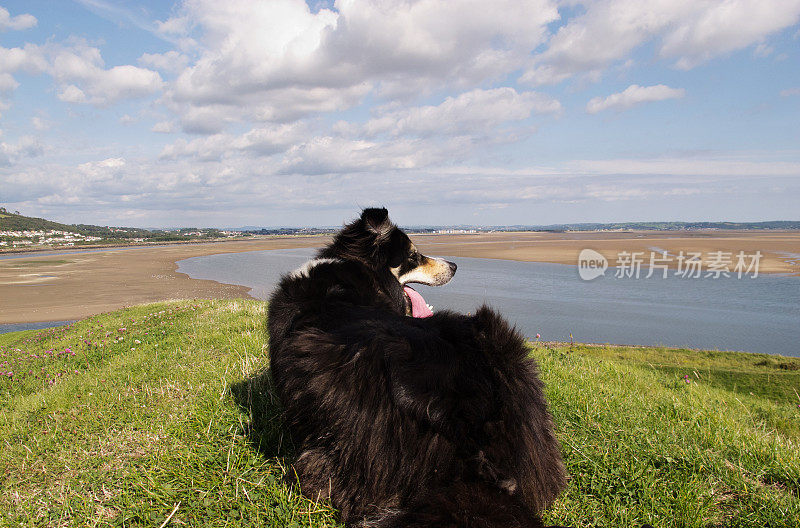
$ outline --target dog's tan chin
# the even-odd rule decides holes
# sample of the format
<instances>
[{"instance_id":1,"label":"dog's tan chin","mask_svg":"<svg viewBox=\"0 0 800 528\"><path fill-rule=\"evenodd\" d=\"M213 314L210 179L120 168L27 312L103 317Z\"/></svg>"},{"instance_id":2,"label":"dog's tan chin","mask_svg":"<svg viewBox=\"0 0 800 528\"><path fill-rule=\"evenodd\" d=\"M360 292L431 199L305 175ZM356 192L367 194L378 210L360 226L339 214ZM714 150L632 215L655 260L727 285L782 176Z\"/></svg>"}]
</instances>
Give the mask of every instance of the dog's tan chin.
<instances>
[{"instance_id":1,"label":"dog's tan chin","mask_svg":"<svg viewBox=\"0 0 800 528\"><path fill-rule=\"evenodd\" d=\"M402 284L417 283L432 286L440 286L445 284L451 280L455 272L447 261L437 258L426 257L424 263L416 268L397 278Z\"/></svg>"}]
</instances>

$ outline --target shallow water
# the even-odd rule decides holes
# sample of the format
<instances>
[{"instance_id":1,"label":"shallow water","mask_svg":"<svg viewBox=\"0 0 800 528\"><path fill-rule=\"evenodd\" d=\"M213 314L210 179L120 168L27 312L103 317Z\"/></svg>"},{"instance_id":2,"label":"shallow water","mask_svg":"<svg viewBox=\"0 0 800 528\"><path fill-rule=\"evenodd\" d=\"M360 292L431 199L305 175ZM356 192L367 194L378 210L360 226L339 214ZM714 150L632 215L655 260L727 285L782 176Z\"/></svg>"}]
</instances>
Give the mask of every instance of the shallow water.
<instances>
[{"instance_id":1,"label":"shallow water","mask_svg":"<svg viewBox=\"0 0 800 528\"><path fill-rule=\"evenodd\" d=\"M800 278L761 274L756 278L689 279L671 276L664 279L658 271L651 279L615 278L613 267L603 277L587 282L580 279L576 267L567 265L453 257L449 259L459 264L458 272L450 283L441 287L414 286L435 309L447 308L471 313L484 302L498 309L529 338L541 333L541 340L570 341L570 332L576 342L656 345L756 352L800 357ZM298 267L314 254L314 249L291 249L224 254L196 257L180 261L178 271L197 278L247 286L255 298L267 299L282 274Z\"/></svg>"},{"instance_id":2,"label":"shallow water","mask_svg":"<svg viewBox=\"0 0 800 528\"><path fill-rule=\"evenodd\" d=\"M32 251L17 253L0 254L0 260L23 259L28 259L35 260L40 257L48 257L103 252L159 248L170 247L170 245L145 245L141 246L116 246L104 248L56 250L40 251Z\"/></svg>"},{"instance_id":3,"label":"shallow water","mask_svg":"<svg viewBox=\"0 0 800 528\"><path fill-rule=\"evenodd\" d=\"M45 322L23 323L0 324L0 334L26 330L36 330L67 325L76 321L74 320L64 320L62 321L49 321Z\"/></svg>"}]
</instances>

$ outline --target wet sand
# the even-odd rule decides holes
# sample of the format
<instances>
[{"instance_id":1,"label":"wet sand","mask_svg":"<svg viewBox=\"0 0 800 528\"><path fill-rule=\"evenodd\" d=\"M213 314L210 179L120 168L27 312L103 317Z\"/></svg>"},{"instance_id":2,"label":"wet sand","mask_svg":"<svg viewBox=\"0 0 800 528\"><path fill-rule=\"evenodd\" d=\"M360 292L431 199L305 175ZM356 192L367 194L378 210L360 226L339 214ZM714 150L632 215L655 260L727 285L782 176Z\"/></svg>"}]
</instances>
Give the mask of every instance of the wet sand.
<instances>
[{"instance_id":1,"label":"wet sand","mask_svg":"<svg viewBox=\"0 0 800 528\"><path fill-rule=\"evenodd\" d=\"M18 258L0 260L0 324L76 319L137 304L177 298L228 298L247 297L247 288L191 278L176 272L176 261L196 256L237 252L322 246L331 238L315 236L311 237L260 237L256 239L153 247L117 248L92 252L68 251L54 255L30 253ZM592 248L607 257L611 266L615 265L617 254L622 251L642 251L647 261L651 251L668 251L670 255L699 250L704 257L715 251L754 253L761 250L760 273L800 274L800 232L695 231L691 232L585 232L563 233L495 233L444 235L411 235L421 252L433 255L473 257L557 263L575 265L581 249Z\"/></svg>"}]
</instances>

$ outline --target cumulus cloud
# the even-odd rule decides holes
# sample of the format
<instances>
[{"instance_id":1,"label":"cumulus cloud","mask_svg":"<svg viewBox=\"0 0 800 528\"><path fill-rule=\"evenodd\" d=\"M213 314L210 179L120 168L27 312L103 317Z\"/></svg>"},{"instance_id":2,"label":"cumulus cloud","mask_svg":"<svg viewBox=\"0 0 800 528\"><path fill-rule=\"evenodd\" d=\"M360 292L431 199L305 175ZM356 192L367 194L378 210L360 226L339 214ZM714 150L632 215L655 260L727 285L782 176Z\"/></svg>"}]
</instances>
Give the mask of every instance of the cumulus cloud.
<instances>
[{"instance_id":1,"label":"cumulus cloud","mask_svg":"<svg viewBox=\"0 0 800 528\"><path fill-rule=\"evenodd\" d=\"M10 74L20 71L33 74L38 74L43 72L48 68L48 63L41 47L27 42L23 47L8 48L0 47L0 72Z\"/></svg>"},{"instance_id":2,"label":"cumulus cloud","mask_svg":"<svg viewBox=\"0 0 800 528\"><path fill-rule=\"evenodd\" d=\"M27 135L19 138L16 142L10 143L4 142L0 142L0 166L6 167L11 166L16 164L25 158L31 158L41 156L44 152L44 147L38 138Z\"/></svg>"},{"instance_id":3,"label":"cumulus cloud","mask_svg":"<svg viewBox=\"0 0 800 528\"><path fill-rule=\"evenodd\" d=\"M309 135L305 124L298 122L290 124L269 124L255 128L239 136L226 133L215 134L190 140L180 139L164 147L160 156L163 159L189 158L207 161L220 159L225 156L244 153L249 153L255 156L267 156L287 151L291 145L302 142Z\"/></svg>"},{"instance_id":4,"label":"cumulus cloud","mask_svg":"<svg viewBox=\"0 0 800 528\"><path fill-rule=\"evenodd\" d=\"M340 175L386 171L405 171L434 167L446 160L484 151L486 147L499 141L495 138L490 141L467 134L429 138L411 133L389 138L361 137L362 127L356 125L345 134L315 134L304 121L285 124L271 123L258 126L239 136L225 132L203 136L190 140L180 138L163 148L159 159L197 161L204 163L241 161L245 163L256 163L263 167L269 167L268 174L317 175Z\"/></svg>"},{"instance_id":5,"label":"cumulus cloud","mask_svg":"<svg viewBox=\"0 0 800 528\"><path fill-rule=\"evenodd\" d=\"M15 16L11 16L8 10L3 7L0 7L0 31L13 30L21 30L28 29L37 25L37 19L33 16L29 14L22 14Z\"/></svg>"},{"instance_id":6,"label":"cumulus cloud","mask_svg":"<svg viewBox=\"0 0 800 528\"><path fill-rule=\"evenodd\" d=\"M795 25L800 17L800 0L732 0L724 2L709 0L639 2L635 0L602 0L594 3L579 2L586 8L584 13L570 20L553 35L544 51L533 58L531 67L521 77L522 81L532 85L557 83L575 75L587 75L595 79L610 65L627 57L633 50L652 40L660 57L671 61L679 69L689 69L716 56L723 55L756 44L763 44L764 39L781 30Z\"/></svg>"},{"instance_id":7,"label":"cumulus cloud","mask_svg":"<svg viewBox=\"0 0 800 528\"><path fill-rule=\"evenodd\" d=\"M91 180L96 181L108 180L112 178L122 170L126 164L125 158L109 158L103 160L84 163L79 165L78 169L83 176Z\"/></svg>"},{"instance_id":8,"label":"cumulus cloud","mask_svg":"<svg viewBox=\"0 0 800 528\"><path fill-rule=\"evenodd\" d=\"M303 0L279 0L270 2L193 0L184 4L183 12L162 24L162 30L189 36L195 34L202 44L199 60L181 73L166 94L180 114L203 114L198 108L228 108L235 119L274 121L297 119L307 115L344 109L355 105L370 92L395 95L402 93L418 95L422 86L426 92L448 86L465 87L512 72L522 66L530 53L544 38L547 24L559 17L553 3L547 0L504 0L494 3L491 10L476 0L400 2L353 0L337 2L335 11L323 8L313 13ZM237 115L236 108L252 108L250 115ZM195 118L184 119L192 131Z\"/></svg>"},{"instance_id":9,"label":"cumulus cloud","mask_svg":"<svg viewBox=\"0 0 800 528\"><path fill-rule=\"evenodd\" d=\"M71 103L85 103L87 100L86 94L81 89L74 85L66 85L59 90L57 94L58 99L64 102Z\"/></svg>"},{"instance_id":10,"label":"cumulus cloud","mask_svg":"<svg viewBox=\"0 0 800 528\"><path fill-rule=\"evenodd\" d=\"M279 173L313 175L334 174L381 173L425 168L441 162L454 154L464 150L468 140L456 139L434 145L423 139L398 139L391 141L374 141L363 139L351 139L333 136L318 136L300 144L294 145L287 151L279 166Z\"/></svg>"},{"instance_id":11,"label":"cumulus cloud","mask_svg":"<svg viewBox=\"0 0 800 528\"><path fill-rule=\"evenodd\" d=\"M630 86L620 93L615 93L605 97L597 97L593 98L587 103L586 110L588 113L593 114L609 109L613 109L619 111L625 110L642 103L647 102L660 101L668 99L680 98L685 95L685 90L672 88L661 84L653 86L640 86L635 84Z\"/></svg>"},{"instance_id":12,"label":"cumulus cloud","mask_svg":"<svg viewBox=\"0 0 800 528\"><path fill-rule=\"evenodd\" d=\"M369 120L362 129L369 136L385 133L396 136L406 134L418 135L447 134L457 135L488 131L505 122L526 120L534 113L558 113L562 108L558 101L546 95L534 92L519 92L509 87L487 90L473 90L454 97L447 97L441 104L434 106L408 107L383 113L380 117Z\"/></svg>"},{"instance_id":13,"label":"cumulus cloud","mask_svg":"<svg viewBox=\"0 0 800 528\"><path fill-rule=\"evenodd\" d=\"M106 106L124 99L143 97L157 92L162 86L163 82L159 74L154 71L130 65L121 65L106 69L99 49L88 45L82 40L73 40L67 44L51 43L40 45L27 43L22 48L0 48L0 76L22 71L34 74L47 74L53 77L57 84L57 97L62 101L70 103L86 103L98 106Z\"/></svg>"},{"instance_id":14,"label":"cumulus cloud","mask_svg":"<svg viewBox=\"0 0 800 528\"><path fill-rule=\"evenodd\" d=\"M158 72L130 65L121 65L106 69L99 49L78 42L68 47L50 45L46 51L50 58L48 71L63 87L59 94L60 100L76 103L88 103L98 106L104 106L125 99L143 97L154 93L162 87L162 80Z\"/></svg>"},{"instance_id":15,"label":"cumulus cloud","mask_svg":"<svg viewBox=\"0 0 800 528\"><path fill-rule=\"evenodd\" d=\"M736 0L724 2L702 2L703 7L689 16L681 19L667 31L663 38L659 52L664 57L676 58L676 67L684 69L691 68L714 57L747 47L782 29L795 25L800 17L800 0Z\"/></svg>"}]
</instances>

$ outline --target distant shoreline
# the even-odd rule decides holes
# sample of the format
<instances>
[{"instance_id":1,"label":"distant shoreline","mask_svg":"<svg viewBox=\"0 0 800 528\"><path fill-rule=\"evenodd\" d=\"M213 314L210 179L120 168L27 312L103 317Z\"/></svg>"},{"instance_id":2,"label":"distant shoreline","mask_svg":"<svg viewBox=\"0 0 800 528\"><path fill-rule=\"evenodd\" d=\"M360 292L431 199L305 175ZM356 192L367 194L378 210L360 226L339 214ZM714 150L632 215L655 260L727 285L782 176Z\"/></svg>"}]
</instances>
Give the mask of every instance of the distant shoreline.
<instances>
[{"instance_id":1,"label":"distant shoreline","mask_svg":"<svg viewBox=\"0 0 800 528\"><path fill-rule=\"evenodd\" d=\"M633 235L646 234L651 236L688 238L718 235L724 237L730 234L747 234L760 235L781 234L796 235L800 241L800 228L794 229L771 228L767 229L738 229L734 228L722 229L662 229L658 230L646 229L637 229L561 230L492 230L472 232L452 232L440 233L421 231L405 230L410 236L462 237L488 235L552 235L568 237L575 235L595 235L601 237L629 234ZM323 238L333 236L329 234L279 234L269 235L257 234L244 238L227 238L180 240L153 242L140 242L105 244L92 244L76 246L0 248L0 257L11 254L43 253L67 251L114 249L132 247L146 248L179 245L196 245L271 240L307 238Z\"/></svg>"}]
</instances>

